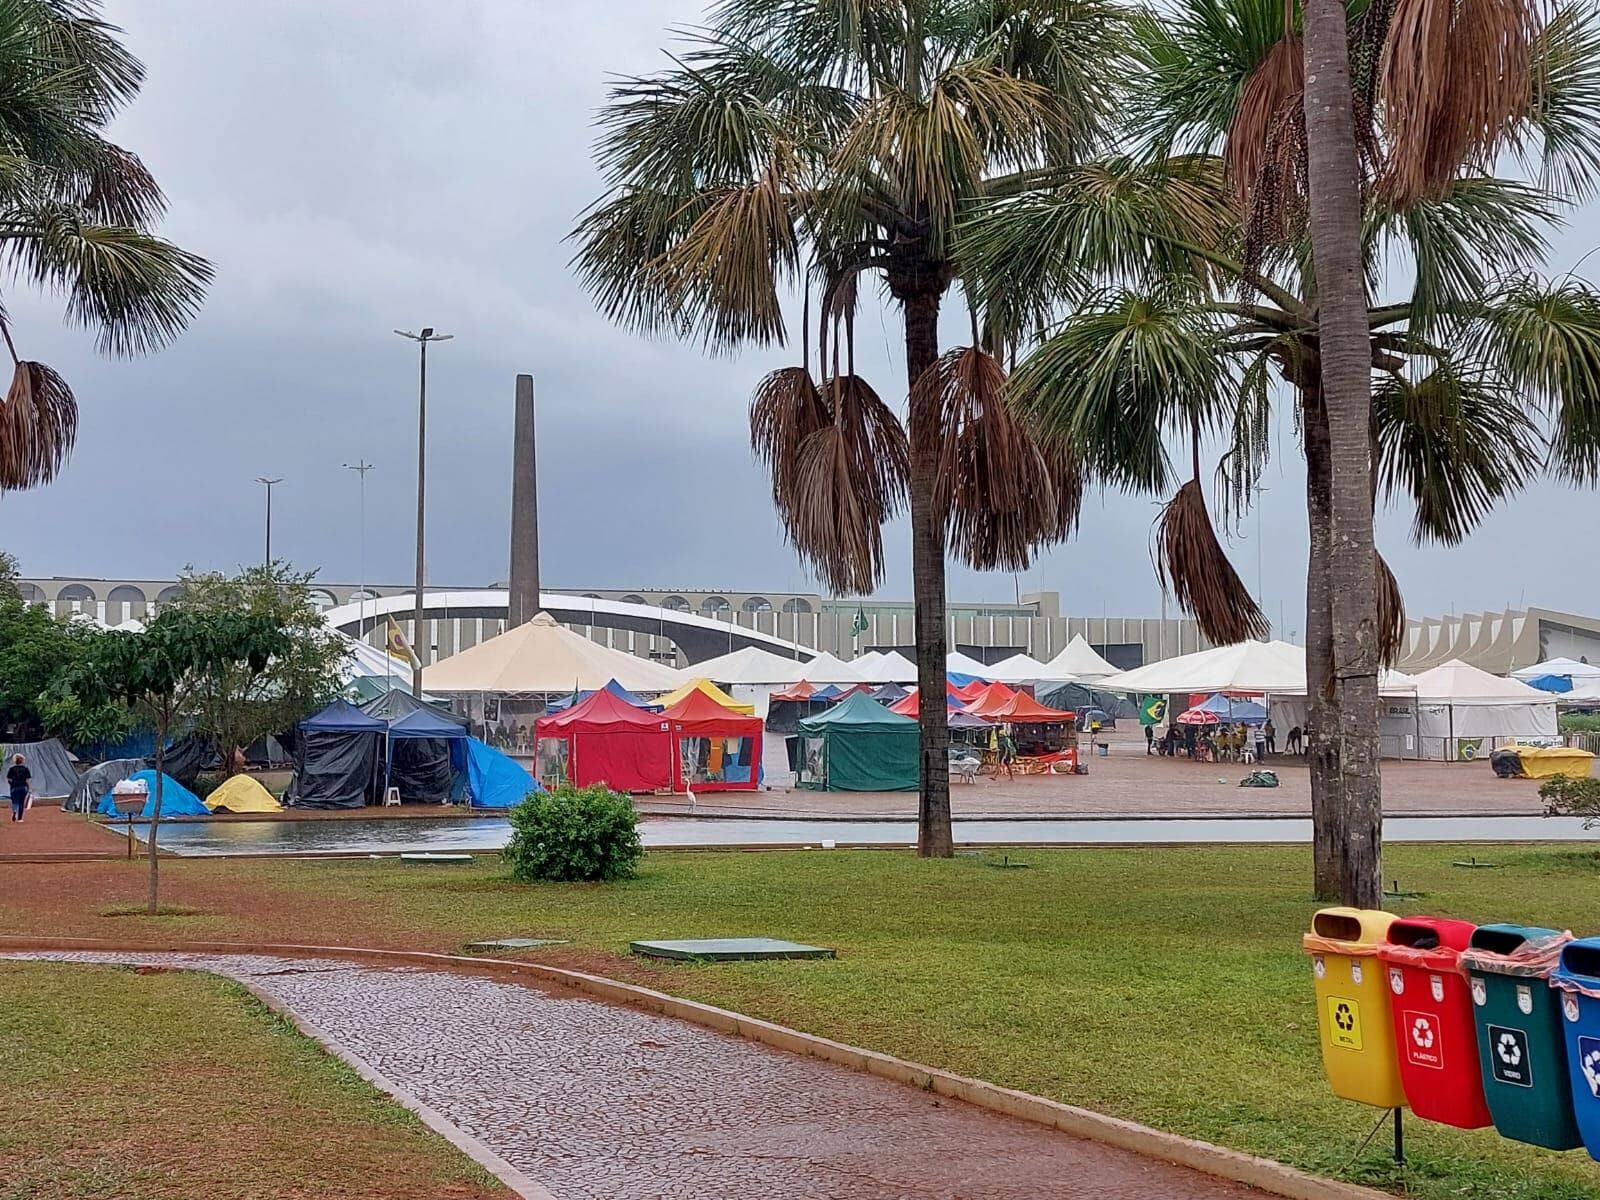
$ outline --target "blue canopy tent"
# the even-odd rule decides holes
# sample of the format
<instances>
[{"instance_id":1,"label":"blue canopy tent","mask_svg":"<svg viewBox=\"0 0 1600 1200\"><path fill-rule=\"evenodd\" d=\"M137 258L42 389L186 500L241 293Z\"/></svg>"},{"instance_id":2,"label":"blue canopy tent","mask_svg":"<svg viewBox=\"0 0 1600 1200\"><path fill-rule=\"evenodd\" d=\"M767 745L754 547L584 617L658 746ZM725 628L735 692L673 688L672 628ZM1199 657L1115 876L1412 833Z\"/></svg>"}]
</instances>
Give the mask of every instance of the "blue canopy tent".
<instances>
[{"instance_id":1,"label":"blue canopy tent","mask_svg":"<svg viewBox=\"0 0 1600 1200\"><path fill-rule=\"evenodd\" d=\"M1221 721L1234 724L1261 725L1267 721L1267 712L1263 705L1249 699L1230 697L1222 693L1214 693L1202 703L1193 707L1198 710L1215 714Z\"/></svg>"},{"instance_id":2,"label":"blue canopy tent","mask_svg":"<svg viewBox=\"0 0 1600 1200\"><path fill-rule=\"evenodd\" d=\"M163 774L162 779L162 817L195 816L210 816L211 812L195 794L176 780ZM140 819L154 819L155 805L156 772L150 768L135 772L127 778L131 781L143 781L148 787L148 797L139 815ZM101 798L95 810L102 816L119 817L112 793L109 789Z\"/></svg>"},{"instance_id":3,"label":"blue canopy tent","mask_svg":"<svg viewBox=\"0 0 1600 1200\"><path fill-rule=\"evenodd\" d=\"M441 804L461 799L466 787L468 760L467 747L468 735L464 724L412 700L416 707L388 723L385 760L385 785L399 788L402 800Z\"/></svg>"},{"instance_id":4,"label":"blue canopy tent","mask_svg":"<svg viewBox=\"0 0 1600 1200\"><path fill-rule=\"evenodd\" d=\"M1548 692L1559 694L1567 693L1573 690L1572 677L1567 675L1546 674L1527 681L1534 688Z\"/></svg>"},{"instance_id":5,"label":"blue canopy tent","mask_svg":"<svg viewBox=\"0 0 1600 1200\"><path fill-rule=\"evenodd\" d=\"M360 808L378 797L380 745L388 731L388 722L340 699L322 711L300 722L295 755L295 776L285 797L287 805L320 809Z\"/></svg>"},{"instance_id":6,"label":"blue canopy tent","mask_svg":"<svg viewBox=\"0 0 1600 1200\"><path fill-rule=\"evenodd\" d=\"M497 749L474 738L469 738L464 742L469 795L471 807L501 809L514 807L530 793L546 790L520 764Z\"/></svg>"},{"instance_id":7,"label":"blue canopy tent","mask_svg":"<svg viewBox=\"0 0 1600 1200\"><path fill-rule=\"evenodd\" d=\"M609 692L631 706L649 711L660 711L660 706L643 700L624 687L613 678L601 689ZM572 695L551 701L546 706L546 713L560 712L584 701L594 694L593 690L575 691Z\"/></svg>"}]
</instances>

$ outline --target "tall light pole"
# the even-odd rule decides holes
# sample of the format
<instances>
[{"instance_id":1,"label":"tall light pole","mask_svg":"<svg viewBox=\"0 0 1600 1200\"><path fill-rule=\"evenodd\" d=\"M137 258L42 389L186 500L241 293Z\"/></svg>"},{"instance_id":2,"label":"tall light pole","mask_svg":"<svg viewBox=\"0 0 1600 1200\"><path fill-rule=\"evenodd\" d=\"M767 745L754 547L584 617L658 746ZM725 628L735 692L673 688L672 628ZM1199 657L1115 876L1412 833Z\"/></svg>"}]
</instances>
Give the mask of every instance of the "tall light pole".
<instances>
[{"instance_id":1,"label":"tall light pole","mask_svg":"<svg viewBox=\"0 0 1600 1200\"><path fill-rule=\"evenodd\" d=\"M363 641L368 633L365 623L365 606L367 599L367 590L365 585L365 475L374 468L373 464L367 463L363 457L355 464L342 464L344 468L359 473L359 512L358 563L360 602L358 626L360 637Z\"/></svg>"},{"instance_id":2,"label":"tall light pole","mask_svg":"<svg viewBox=\"0 0 1600 1200\"><path fill-rule=\"evenodd\" d=\"M272 564L271 532L272 528L272 487L284 480L280 478L257 477L256 482L265 485L266 491L265 524L265 564L270 572Z\"/></svg>"},{"instance_id":3,"label":"tall light pole","mask_svg":"<svg viewBox=\"0 0 1600 1200\"><path fill-rule=\"evenodd\" d=\"M424 327L419 334L396 329L395 334L419 343L419 402L415 590L412 644L413 664L413 695L419 699L422 695L421 639L424 625L425 545L424 534L425 520L426 414L427 348L428 343L450 340L454 335L436 333L433 327Z\"/></svg>"}]
</instances>

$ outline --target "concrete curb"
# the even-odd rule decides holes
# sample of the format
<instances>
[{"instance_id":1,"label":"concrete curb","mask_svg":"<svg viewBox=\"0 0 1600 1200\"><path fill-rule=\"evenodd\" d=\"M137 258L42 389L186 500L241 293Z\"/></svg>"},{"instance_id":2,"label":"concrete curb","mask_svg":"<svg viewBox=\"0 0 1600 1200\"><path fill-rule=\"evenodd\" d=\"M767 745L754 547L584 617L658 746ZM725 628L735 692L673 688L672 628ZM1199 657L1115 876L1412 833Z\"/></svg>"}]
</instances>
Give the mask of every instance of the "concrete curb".
<instances>
[{"instance_id":1,"label":"concrete curb","mask_svg":"<svg viewBox=\"0 0 1600 1200\"><path fill-rule=\"evenodd\" d=\"M248 980L229 976L269 1010L292 1024L300 1033L316 1042L328 1053L341 1061L367 1082L416 1115L431 1130L446 1140L523 1200L559 1200L556 1196L492 1150L383 1074L324 1031Z\"/></svg>"},{"instance_id":2,"label":"concrete curb","mask_svg":"<svg viewBox=\"0 0 1600 1200\"><path fill-rule=\"evenodd\" d=\"M0 952L63 951L259 954L289 957L328 957L377 963L418 965L514 979L527 978L682 1020L793 1053L813 1057L1094 1141L1233 1181L1288 1200L1394 1200L1390 1193L1314 1176L1284 1164L877 1052L849 1045L728 1010L600 976L536 962L423 952L350 947L175 940L119 942L92 938L29 938L0 935ZM386 1082L372 1081L399 1098L404 1094ZM320 1033L309 1034L330 1045ZM549 1193L532 1193L543 1200Z\"/></svg>"}]
</instances>

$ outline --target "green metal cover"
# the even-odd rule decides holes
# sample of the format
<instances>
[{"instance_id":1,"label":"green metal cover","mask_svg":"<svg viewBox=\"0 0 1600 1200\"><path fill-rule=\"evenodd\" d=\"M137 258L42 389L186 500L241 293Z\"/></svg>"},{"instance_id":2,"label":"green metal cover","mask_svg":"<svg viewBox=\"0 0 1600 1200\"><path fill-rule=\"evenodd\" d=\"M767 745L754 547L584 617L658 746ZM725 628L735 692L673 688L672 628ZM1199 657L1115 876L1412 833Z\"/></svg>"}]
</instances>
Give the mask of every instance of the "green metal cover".
<instances>
[{"instance_id":1,"label":"green metal cover","mask_svg":"<svg viewBox=\"0 0 1600 1200\"><path fill-rule=\"evenodd\" d=\"M764 937L725 938L634 941L630 946L631 952L645 956L686 961L740 961L786 959L830 959L836 956L832 949Z\"/></svg>"}]
</instances>

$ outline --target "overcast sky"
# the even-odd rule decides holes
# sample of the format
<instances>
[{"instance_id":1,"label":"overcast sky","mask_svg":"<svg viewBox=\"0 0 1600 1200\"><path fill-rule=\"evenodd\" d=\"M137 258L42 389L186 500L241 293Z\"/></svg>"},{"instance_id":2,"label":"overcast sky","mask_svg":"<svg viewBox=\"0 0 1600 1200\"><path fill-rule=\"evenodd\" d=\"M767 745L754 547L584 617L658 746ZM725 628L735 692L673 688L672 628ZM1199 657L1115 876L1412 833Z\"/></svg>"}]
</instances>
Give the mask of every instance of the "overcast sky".
<instances>
[{"instance_id":1,"label":"overcast sky","mask_svg":"<svg viewBox=\"0 0 1600 1200\"><path fill-rule=\"evenodd\" d=\"M398 583L411 575L415 474L415 347L390 331L431 325L456 335L430 361L429 580L471 586L506 576L513 375L532 371L538 388L544 577L547 586L809 591L814 585L783 543L746 439L748 389L783 353L709 359L693 347L641 340L608 324L573 281L563 238L600 186L589 158L590 123L611 74L653 70L670 27L699 19L698 0L608 0L597 5L514 0L275 0L270 4L113 0L106 8L149 69L147 89L113 132L151 166L173 202L165 233L217 263L218 280L197 323L171 350L131 364L96 358L88 335L62 327L56 302L7 292L21 353L51 363L73 382L82 405L78 452L53 486L0 500L1 544L19 555L26 574L169 578L186 564L228 569L261 556L263 475L284 477L275 494L274 551L335 581L356 580L361 569L357 477L340 465L367 458L366 577ZM1594 499L1546 484L1499 511L1466 546L1454 551L1411 547L1405 514L1386 514L1378 534L1416 615L1538 604L1596 614L1597 557L1578 552ZM1081 532L1020 579L951 569L952 599L1008 598L1014 590L1059 589L1071 614L1155 615L1160 603L1148 552L1152 502L1108 493L1086 503ZM1305 548L1303 484L1291 431L1280 430L1258 542L1254 516L1231 545L1238 566L1284 635L1300 630ZM905 391L892 316L863 322L865 373L888 399ZM908 534L894 528L885 596L910 596ZM1565 268L1596 240L1575 232L1560 243L1554 261Z\"/></svg>"}]
</instances>

